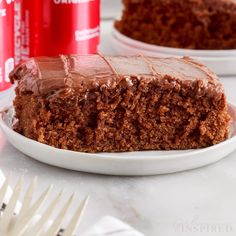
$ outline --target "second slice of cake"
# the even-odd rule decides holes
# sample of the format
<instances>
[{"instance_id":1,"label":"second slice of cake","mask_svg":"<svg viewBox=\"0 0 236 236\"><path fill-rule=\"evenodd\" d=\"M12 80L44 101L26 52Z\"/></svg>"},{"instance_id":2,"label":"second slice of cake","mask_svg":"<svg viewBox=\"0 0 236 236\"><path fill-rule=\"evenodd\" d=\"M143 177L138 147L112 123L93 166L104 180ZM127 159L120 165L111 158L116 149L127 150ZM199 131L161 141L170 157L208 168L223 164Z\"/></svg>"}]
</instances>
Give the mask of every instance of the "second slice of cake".
<instances>
[{"instance_id":1,"label":"second slice of cake","mask_svg":"<svg viewBox=\"0 0 236 236\"><path fill-rule=\"evenodd\" d=\"M125 35L133 39L150 44L161 46L177 48L218 50L227 49L236 49L236 0L123 0L124 8L121 19L116 21L115 24L116 29Z\"/></svg>"},{"instance_id":2,"label":"second slice of cake","mask_svg":"<svg viewBox=\"0 0 236 236\"><path fill-rule=\"evenodd\" d=\"M200 148L219 143L228 137L229 131L230 118L227 112L227 105L223 87L218 80L217 76L201 64L188 58L177 59L173 58L147 58L142 56L124 57L111 57L98 55L82 56L69 56L63 55L59 57L48 57L34 58L16 67L10 76L12 81L18 81L14 104L18 121L15 127L17 131L25 136L40 142L59 148L87 152L110 152L148 150L170 150Z\"/></svg>"}]
</instances>

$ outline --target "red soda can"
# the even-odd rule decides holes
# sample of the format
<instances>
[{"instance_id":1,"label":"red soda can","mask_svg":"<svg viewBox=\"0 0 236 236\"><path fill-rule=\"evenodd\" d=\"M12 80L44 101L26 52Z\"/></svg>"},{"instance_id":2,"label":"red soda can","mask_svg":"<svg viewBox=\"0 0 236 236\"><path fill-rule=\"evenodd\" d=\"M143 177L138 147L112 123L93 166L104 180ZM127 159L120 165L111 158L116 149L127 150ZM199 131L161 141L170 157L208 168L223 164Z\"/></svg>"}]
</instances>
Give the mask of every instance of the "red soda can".
<instances>
[{"instance_id":1,"label":"red soda can","mask_svg":"<svg viewBox=\"0 0 236 236\"><path fill-rule=\"evenodd\" d=\"M21 0L15 0L14 9L14 53L15 65L19 64L21 60Z\"/></svg>"},{"instance_id":2,"label":"red soda can","mask_svg":"<svg viewBox=\"0 0 236 236\"><path fill-rule=\"evenodd\" d=\"M60 54L91 54L96 53L99 42L100 10L100 0L25 0L21 0L21 59L24 60L30 57L39 56L54 56Z\"/></svg>"},{"instance_id":3,"label":"red soda can","mask_svg":"<svg viewBox=\"0 0 236 236\"><path fill-rule=\"evenodd\" d=\"M8 75L10 73L14 66L14 0L0 0L0 92L7 89L12 86L11 85Z\"/></svg>"}]
</instances>

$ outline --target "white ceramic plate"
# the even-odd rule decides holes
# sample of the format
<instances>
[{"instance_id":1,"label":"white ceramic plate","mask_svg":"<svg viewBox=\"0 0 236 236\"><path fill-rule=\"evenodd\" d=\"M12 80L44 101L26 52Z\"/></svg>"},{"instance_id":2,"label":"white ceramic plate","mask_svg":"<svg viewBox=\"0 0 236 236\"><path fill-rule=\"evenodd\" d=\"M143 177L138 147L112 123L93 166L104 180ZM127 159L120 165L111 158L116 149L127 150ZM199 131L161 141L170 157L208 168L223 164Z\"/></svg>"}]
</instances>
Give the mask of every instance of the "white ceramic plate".
<instances>
[{"instance_id":1,"label":"white ceramic plate","mask_svg":"<svg viewBox=\"0 0 236 236\"><path fill-rule=\"evenodd\" d=\"M230 103L228 103L229 112L233 120L230 137L225 141L219 144L207 148L183 151L145 151L135 152L113 153L102 153L92 154L58 149L35 141L25 137L19 134L12 129L12 122L14 115L14 111L11 107L7 112L2 112L0 119L0 125L8 140L13 146L25 154L37 160L51 165L78 171L114 175L150 175L170 173L187 170L207 165L218 161L226 156L236 149L236 106Z\"/></svg>"},{"instance_id":2,"label":"white ceramic plate","mask_svg":"<svg viewBox=\"0 0 236 236\"><path fill-rule=\"evenodd\" d=\"M122 55L134 55L140 53L144 55L158 57L167 57L174 56L178 57L189 56L196 59L201 61L214 71L217 75L236 75L236 50L196 50L182 49L166 47L158 46L145 43L132 39L122 34L113 27L112 30L112 43L113 49L117 54Z\"/></svg>"},{"instance_id":3,"label":"white ceramic plate","mask_svg":"<svg viewBox=\"0 0 236 236\"><path fill-rule=\"evenodd\" d=\"M0 92L0 111L7 107L12 101L15 96L15 86L12 86L12 87L6 90L7 91Z\"/></svg>"}]
</instances>

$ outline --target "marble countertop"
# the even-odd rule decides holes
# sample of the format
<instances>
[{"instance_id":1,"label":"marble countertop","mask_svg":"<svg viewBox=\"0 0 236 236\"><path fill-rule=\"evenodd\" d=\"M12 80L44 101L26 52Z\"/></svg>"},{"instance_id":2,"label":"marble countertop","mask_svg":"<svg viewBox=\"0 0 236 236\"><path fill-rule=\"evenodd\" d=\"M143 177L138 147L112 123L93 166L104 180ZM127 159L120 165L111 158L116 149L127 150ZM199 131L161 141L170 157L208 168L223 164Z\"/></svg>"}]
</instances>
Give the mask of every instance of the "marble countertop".
<instances>
[{"instance_id":1,"label":"marble countertop","mask_svg":"<svg viewBox=\"0 0 236 236\"><path fill-rule=\"evenodd\" d=\"M4 174L11 173L11 184L15 183L16 179L21 175L25 175L27 184L31 181L34 176L39 176L39 192L51 183L55 185L55 192L64 187L67 195L77 190L79 199L88 194L91 196L90 202L81 224L80 232L84 231L105 215L111 215L120 219L128 223L148 236L180 236L184 235L188 236L197 235L203 236L222 235L229 236L236 235L236 151L218 163L198 169L174 174L145 177L117 177L97 175L77 172L56 168L37 162L21 153L10 145L0 130L0 167ZM229 100L236 103L235 89L236 85L236 77L220 78L225 87L226 91ZM102 41L101 50L105 53L112 53L109 43L109 31L110 23L104 23L102 26Z\"/></svg>"}]
</instances>

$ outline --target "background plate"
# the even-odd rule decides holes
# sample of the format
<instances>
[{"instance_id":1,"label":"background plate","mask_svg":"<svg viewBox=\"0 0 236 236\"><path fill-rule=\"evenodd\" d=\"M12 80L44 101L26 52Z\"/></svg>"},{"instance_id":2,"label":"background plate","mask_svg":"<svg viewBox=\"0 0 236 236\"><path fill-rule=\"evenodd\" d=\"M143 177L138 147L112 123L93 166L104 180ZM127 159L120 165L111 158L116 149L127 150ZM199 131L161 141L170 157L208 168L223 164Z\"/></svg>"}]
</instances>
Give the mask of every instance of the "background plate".
<instances>
[{"instance_id":1,"label":"background plate","mask_svg":"<svg viewBox=\"0 0 236 236\"><path fill-rule=\"evenodd\" d=\"M112 45L113 49L117 54L122 55L134 55L141 54L149 56L158 57L168 57L172 56L179 57L188 56L196 59L201 61L211 69L218 75L236 75L236 50L195 50L174 48L158 46L141 42L130 38L122 34L113 27L112 30Z\"/></svg>"},{"instance_id":2,"label":"background plate","mask_svg":"<svg viewBox=\"0 0 236 236\"><path fill-rule=\"evenodd\" d=\"M0 126L9 142L16 148L25 154L37 160L51 165L73 170L93 173L113 175L150 175L170 173L187 170L207 165L215 162L223 158L236 149L236 106L228 102L228 109L233 121L231 127L231 133L229 138L225 141L213 146L207 148L182 151L145 151L135 152L113 153L100 153L92 154L58 149L35 141L25 137L19 134L12 129L12 122L14 115L14 111L12 107L7 111L1 113L0 122Z\"/></svg>"}]
</instances>

